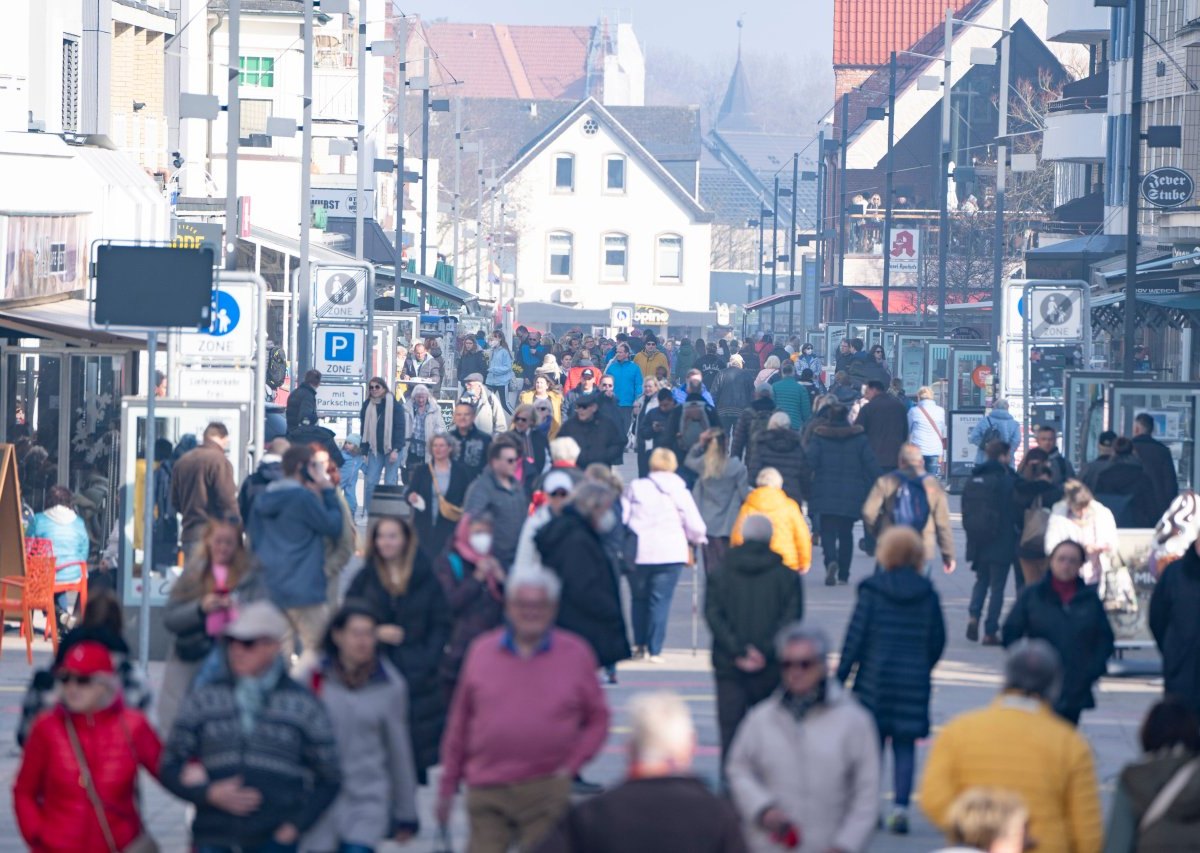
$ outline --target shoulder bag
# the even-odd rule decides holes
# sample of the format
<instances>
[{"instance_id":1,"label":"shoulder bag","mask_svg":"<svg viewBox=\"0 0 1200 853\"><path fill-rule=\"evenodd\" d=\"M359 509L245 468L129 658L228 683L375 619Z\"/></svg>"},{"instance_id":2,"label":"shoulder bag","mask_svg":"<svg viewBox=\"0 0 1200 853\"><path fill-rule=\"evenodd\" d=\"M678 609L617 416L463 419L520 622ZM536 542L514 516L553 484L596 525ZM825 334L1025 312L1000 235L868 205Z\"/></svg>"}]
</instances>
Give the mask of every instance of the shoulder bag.
<instances>
[{"instance_id":1,"label":"shoulder bag","mask_svg":"<svg viewBox=\"0 0 1200 853\"><path fill-rule=\"evenodd\" d=\"M947 450L947 441L945 437L937 426L935 422L929 414L922 406L918 405L917 408L925 418L941 442L943 451Z\"/></svg>"},{"instance_id":2,"label":"shoulder bag","mask_svg":"<svg viewBox=\"0 0 1200 853\"><path fill-rule=\"evenodd\" d=\"M431 489L437 501L440 515L448 521L456 523L462 518L464 511L462 507L451 503L442 495L438 488L436 473L432 464L428 464L431 480Z\"/></svg>"},{"instance_id":3,"label":"shoulder bag","mask_svg":"<svg viewBox=\"0 0 1200 853\"><path fill-rule=\"evenodd\" d=\"M153 837L146 831L144 825L141 833L129 844L123 848L118 848L106 815L104 806L93 783L92 775L72 720L68 714L64 716L65 725L72 749L80 769L79 783L84 789L95 812L107 846L111 853L159 853L160 849ZM130 741L130 749L134 752L135 764L141 765ZM129 739L128 730L124 735Z\"/></svg>"},{"instance_id":4,"label":"shoulder bag","mask_svg":"<svg viewBox=\"0 0 1200 853\"><path fill-rule=\"evenodd\" d=\"M1162 818L1170 807L1174 803L1200 767L1200 758L1192 760L1181 766L1161 789L1150 804L1139 823L1139 830L1144 833L1147 828Z\"/></svg>"},{"instance_id":5,"label":"shoulder bag","mask_svg":"<svg viewBox=\"0 0 1200 853\"><path fill-rule=\"evenodd\" d=\"M1040 558L1045 556L1045 538L1051 512L1043 506L1042 498L1040 494L1033 504L1025 511L1022 531L1019 546L1021 554L1028 555L1026 559Z\"/></svg>"}]
</instances>

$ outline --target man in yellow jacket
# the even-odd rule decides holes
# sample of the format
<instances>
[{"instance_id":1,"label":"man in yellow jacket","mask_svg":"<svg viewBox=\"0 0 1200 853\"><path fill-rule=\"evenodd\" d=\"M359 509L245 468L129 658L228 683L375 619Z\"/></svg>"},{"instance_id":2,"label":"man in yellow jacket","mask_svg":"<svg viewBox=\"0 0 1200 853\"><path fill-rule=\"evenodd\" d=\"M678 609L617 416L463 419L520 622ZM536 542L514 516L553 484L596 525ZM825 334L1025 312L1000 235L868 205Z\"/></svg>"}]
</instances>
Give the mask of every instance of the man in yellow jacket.
<instances>
[{"instance_id":1,"label":"man in yellow jacket","mask_svg":"<svg viewBox=\"0 0 1200 853\"><path fill-rule=\"evenodd\" d=\"M1030 815L1030 837L1037 839L1038 849L1060 853L1099 853L1102 842L1102 817L1092 754L1087 740L1053 712L1051 705L1061 682L1061 664L1055 650L1043 640L1025 640L1014 645L1006 663L1004 690L988 707L960 715L939 731L926 764L919 795L922 809L934 823L945 829L951 804L967 789L982 786L1009 790L1022 796Z\"/></svg>"},{"instance_id":2,"label":"man in yellow jacket","mask_svg":"<svg viewBox=\"0 0 1200 853\"><path fill-rule=\"evenodd\" d=\"M635 356L634 363L640 368L643 377L655 377L657 368L661 367L665 369L669 379L671 372L668 356L658 349L655 337L647 336L643 350Z\"/></svg>"},{"instance_id":3,"label":"man in yellow jacket","mask_svg":"<svg viewBox=\"0 0 1200 853\"><path fill-rule=\"evenodd\" d=\"M771 521L773 528L770 544L771 550L778 554L787 567L801 574L807 573L811 565L812 544L810 531L799 506L783 489L783 477L777 468L765 467L760 471L756 480L757 487L746 497L731 532L730 543L735 547L742 545L745 540L742 530L743 523L751 514L761 514Z\"/></svg>"}]
</instances>

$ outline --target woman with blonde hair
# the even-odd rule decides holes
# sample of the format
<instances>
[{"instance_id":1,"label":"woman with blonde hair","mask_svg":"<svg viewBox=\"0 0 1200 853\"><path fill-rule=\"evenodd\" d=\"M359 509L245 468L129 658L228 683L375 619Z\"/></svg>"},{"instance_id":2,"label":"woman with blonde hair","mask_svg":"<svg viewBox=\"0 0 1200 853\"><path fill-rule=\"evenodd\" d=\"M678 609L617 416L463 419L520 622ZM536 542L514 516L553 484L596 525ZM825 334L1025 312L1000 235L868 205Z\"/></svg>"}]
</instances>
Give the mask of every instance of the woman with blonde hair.
<instances>
[{"instance_id":1,"label":"woman with blonde hair","mask_svg":"<svg viewBox=\"0 0 1200 853\"><path fill-rule=\"evenodd\" d=\"M1029 812L1020 796L1005 789L976 787L967 789L955 800L947 814L947 841L953 845L936 853L1022 853L1029 849L1027 836L1029 820Z\"/></svg>"},{"instance_id":2,"label":"woman with blonde hair","mask_svg":"<svg viewBox=\"0 0 1200 853\"><path fill-rule=\"evenodd\" d=\"M908 410L907 419L910 442L919 448L924 459L926 472L936 477L940 475L941 458L945 455L947 430L945 410L936 404L933 388L924 385L917 391L917 404Z\"/></svg>"},{"instance_id":3,"label":"woman with blonde hair","mask_svg":"<svg viewBox=\"0 0 1200 853\"><path fill-rule=\"evenodd\" d=\"M362 567L348 587L346 598L366 601L380 617L377 632L381 653L400 671L408 685L410 696L410 731L419 784L426 783L428 769L438 763L438 750L446 713L446 705L439 674L444 651L451 634L451 618L444 592L427 558L419 551L416 533L408 520L396 517L382 517L372 525Z\"/></svg>"},{"instance_id":4,"label":"woman with blonde hair","mask_svg":"<svg viewBox=\"0 0 1200 853\"><path fill-rule=\"evenodd\" d=\"M1087 558L1080 575L1090 586L1100 583L1110 565L1111 555L1117 551L1119 534L1115 518L1107 507L1095 499L1090 489L1078 480L1072 479L1063 484L1064 497L1051 510L1045 534L1045 553L1050 554L1062 541L1072 541L1083 545Z\"/></svg>"},{"instance_id":5,"label":"woman with blonde hair","mask_svg":"<svg viewBox=\"0 0 1200 853\"><path fill-rule=\"evenodd\" d=\"M699 475L692 489L692 494L706 526L708 540L703 547L705 571L711 573L721 565L729 548L731 535L743 501L750 492L747 468L741 460L728 455L728 437L723 429L716 427L707 430L689 452L684 465Z\"/></svg>"},{"instance_id":6,"label":"woman with blonde hair","mask_svg":"<svg viewBox=\"0 0 1200 853\"><path fill-rule=\"evenodd\" d=\"M556 437L562 422L562 415L563 397L557 387L556 379L557 375L539 370L530 389L522 392L519 396L519 404L529 404L536 407L540 401L548 401L551 409L552 417L547 437L550 441ZM554 356L547 356L548 360Z\"/></svg>"},{"instance_id":7,"label":"woman with blonde hair","mask_svg":"<svg viewBox=\"0 0 1200 853\"><path fill-rule=\"evenodd\" d=\"M780 376L780 361L778 357L774 355L768 355L762 368L758 373L755 380L755 384L764 383L773 383L779 380Z\"/></svg>"},{"instance_id":8,"label":"woman with blonde hair","mask_svg":"<svg viewBox=\"0 0 1200 853\"><path fill-rule=\"evenodd\" d=\"M632 598L632 618L636 650L634 656L648 655L650 662L660 663L673 592L684 566L690 562L690 546L701 545L707 541L705 523L684 481L677 473L677 457L671 449L660 447L652 452L649 459L650 475L633 480L625 489L625 521L638 536L636 563L630 582Z\"/></svg>"},{"instance_id":9,"label":"woman with blonde hair","mask_svg":"<svg viewBox=\"0 0 1200 853\"><path fill-rule=\"evenodd\" d=\"M908 830L908 809L915 771L915 743L930 732L929 708L932 682L931 673L945 646L945 626L939 598L931 582L922 574L926 558L923 538L910 527L898 526L886 530L877 542L876 555L881 570L860 584L856 606L848 627L837 672L838 681L844 682L854 673L854 694L875 720L882 748L891 740L894 769L894 809L886 824L890 832L904 835Z\"/></svg>"}]
</instances>

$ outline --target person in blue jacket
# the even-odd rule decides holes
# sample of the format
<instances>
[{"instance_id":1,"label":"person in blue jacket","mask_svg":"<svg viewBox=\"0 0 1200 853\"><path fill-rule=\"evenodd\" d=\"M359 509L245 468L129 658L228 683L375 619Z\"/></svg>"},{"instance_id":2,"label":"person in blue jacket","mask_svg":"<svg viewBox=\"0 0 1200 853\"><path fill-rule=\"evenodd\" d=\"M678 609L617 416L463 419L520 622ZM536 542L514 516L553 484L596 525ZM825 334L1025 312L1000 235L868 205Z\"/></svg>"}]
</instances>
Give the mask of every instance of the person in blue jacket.
<instances>
[{"instance_id":1,"label":"person in blue jacket","mask_svg":"<svg viewBox=\"0 0 1200 853\"><path fill-rule=\"evenodd\" d=\"M324 569L326 540L337 540L342 531L342 512L334 486L327 473L328 455L325 450L309 445L295 445L286 450L282 460L283 477L271 483L253 504L247 532L271 602L284 612L302 647L301 663L308 666L314 663L320 650L327 619L328 583Z\"/></svg>"},{"instance_id":2,"label":"person in blue jacket","mask_svg":"<svg viewBox=\"0 0 1200 853\"><path fill-rule=\"evenodd\" d=\"M44 510L34 515L26 531L27 538L42 538L50 541L56 563L55 584L78 582L82 576L82 565L87 563L90 547L90 540L83 520L74 510L73 496L69 488L56 484L47 491ZM63 592L56 595L59 622L68 627L78 599L78 592Z\"/></svg>"},{"instance_id":3,"label":"person in blue jacket","mask_svg":"<svg viewBox=\"0 0 1200 853\"><path fill-rule=\"evenodd\" d=\"M621 417L621 426L623 434L627 434L632 420L632 411L635 403L642 394L643 378L641 370L633 360L630 346L623 342L617 346L614 359L605 367L605 374L612 376L615 384L614 394Z\"/></svg>"}]
</instances>

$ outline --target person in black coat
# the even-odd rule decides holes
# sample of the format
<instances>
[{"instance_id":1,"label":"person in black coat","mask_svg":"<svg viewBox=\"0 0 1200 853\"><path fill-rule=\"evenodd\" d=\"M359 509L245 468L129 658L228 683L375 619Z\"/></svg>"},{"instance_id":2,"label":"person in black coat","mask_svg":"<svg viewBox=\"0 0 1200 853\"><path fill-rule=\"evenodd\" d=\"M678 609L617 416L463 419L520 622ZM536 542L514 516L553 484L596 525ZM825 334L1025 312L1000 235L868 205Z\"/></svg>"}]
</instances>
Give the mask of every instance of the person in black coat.
<instances>
[{"instance_id":1,"label":"person in black coat","mask_svg":"<svg viewBox=\"0 0 1200 853\"><path fill-rule=\"evenodd\" d=\"M1028 511L1041 508L1048 511L1065 495L1061 482L1056 484L1046 451L1036 447L1027 450L1021 464L1013 492L1013 501L1023 535ZM1046 555L1041 543L1022 544L1019 539L1017 556L1021 571L1017 578L1018 595L1027 586L1041 580L1046 570Z\"/></svg>"},{"instance_id":2,"label":"person in black coat","mask_svg":"<svg viewBox=\"0 0 1200 853\"><path fill-rule=\"evenodd\" d=\"M1093 492L1096 499L1112 512L1118 528L1154 528L1163 512L1156 513L1157 499L1155 483L1134 451L1133 441L1124 437L1114 440L1112 460L1095 475Z\"/></svg>"},{"instance_id":3,"label":"person in black coat","mask_svg":"<svg viewBox=\"0 0 1200 853\"><path fill-rule=\"evenodd\" d=\"M1153 437L1155 426L1154 419L1148 414L1144 412L1135 416L1133 428L1133 448L1154 485L1156 500L1150 511L1156 521L1164 515L1179 492L1178 481L1174 457L1170 449L1164 444Z\"/></svg>"},{"instance_id":4,"label":"person in black coat","mask_svg":"<svg viewBox=\"0 0 1200 853\"><path fill-rule=\"evenodd\" d=\"M407 520L396 517L384 517L375 522L370 532L368 548L361 568L348 587L346 598L361 600L373 608L379 617L378 637L381 651L404 677L409 689L409 727L419 784L427 783L428 769L438 763L438 754L447 708L439 674L443 653L451 634L451 618L445 594L428 561L418 549L415 532Z\"/></svg>"},{"instance_id":5,"label":"person in black coat","mask_svg":"<svg viewBox=\"0 0 1200 853\"><path fill-rule=\"evenodd\" d=\"M403 496L414 509L413 520L418 537L418 547L431 564L441 555L460 518L466 492L473 479L468 469L461 463L454 460L451 440L446 434L436 434L427 440L432 460L427 464L414 467ZM436 474L448 479L444 491L438 488ZM438 498L439 493L448 506L442 506Z\"/></svg>"},{"instance_id":6,"label":"person in black coat","mask_svg":"<svg viewBox=\"0 0 1200 853\"><path fill-rule=\"evenodd\" d=\"M1040 582L1027 587L1018 598L1003 625L1002 640L1006 648L1022 638L1045 639L1057 650L1063 664L1063 684L1053 710L1063 718L1076 726L1083 710L1095 707L1093 685L1106 671L1107 662L1114 649L1114 635L1096 588L1085 583L1078 573L1087 558L1083 546L1073 541L1065 541L1058 544L1050 555L1050 570Z\"/></svg>"},{"instance_id":7,"label":"person in black coat","mask_svg":"<svg viewBox=\"0 0 1200 853\"><path fill-rule=\"evenodd\" d=\"M1010 449L1008 444L997 440L989 443L985 451L987 458L983 464L975 467L972 473L972 482L979 480L982 488L990 491L985 509L992 511L983 518L986 531L967 532L967 552L975 578L968 609L967 639L973 642L979 639L979 624L986 600L988 604L984 628L984 645L999 645L1000 620L1009 570L1016 560L1023 518L1012 499L1018 478L1009 465Z\"/></svg>"},{"instance_id":8,"label":"person in black coat","mask_svg":"<svg viewBox=\"0 0 1200 853\"><path fill-rule=\"evenodd\" d=\"M655 405L642 413L640 417L636 439L636 446L639 477L646 477L649 473L649 457L652 451L659 447L666 447L674 451L676 437L669 429L672 411L677 407L674 396L670 388L663 388L657 392Z\"/></svg>"},{"instance_id":9,"label":"person in black coat","mask_svg":"<svg viewBox=\"0 0 1200 853\"><path fill-rule=\"evenodd\" d=\"M1167 565L1154 588L1149 607L1149 626L1163 659L1164 693L1178 696L1200 714L1200 619L1196 618L1200 611L1200 540L1196 541L1180 559Z\"/></svg>"},{"instance_id":10,"label":"person in black coat","mask_svg":"<svg viewBox=\"0 0 1200 853\"><path fill-rule=\"evenodd\" d=\"M710 390L723 426L727 433L731 433L745 408L749 406L754 397L754 388L755 372L745 368L743 358L739 355L735 354L728 359L728 366L720 371L710 386Z\"/></svg>"},{"instance_id":11,"label":"person in black coat","mask_svg":"<svg viewBox=\"0 0 1200 853\"><path fill-rule=\"evenodd\" d=\"M747 459L749 482L757 482L758 473L765 467L775 467L783 477L785 493L802 506L808 490L810 474L801 441L800 433L790 428L790 419L785 412L774 412L768 422L767 428L756 435L751 441Z\"/></svg>"},{"instance_id":12,"label":"person in black coat","mask_svg":"<svg viewBox=\"0 0 1200 853\"><path fill-rule=\"evenodd\" d=\"M527 497L532 498L535 483L545 471L549 461L549 442L546 432L534 426L537 416L533 404L521 404L514 411L512 419L513 428L504 434L511 438L520 451L520 459L517 471Z\"/></svg>"},{"instance_id":13,"label":"person in black coat","mask_svg":"<svg viewBox=\"0 0 1200 853\"><path fill-rule=\"evenodd\" d=\"M861 515L863 504L871 488L882 473L862 426L849 424L847 407L837 402L824 407L826 422L814 428L806 450L806 460L812 475L810 514L819 520L820 540L824 555L827 585L830 581L848 583L850 564L853 554L853 527Z\"/></svg>"},{"instance_id":14,"label":"person in black coat","mask_svg":"<svg viewBox=\"0 0 1200 853\"><path fill-rule=\"evenodd\" d=\"M462 348L456 369L458 377L463 378L474 373L486 376L488 369L486 360L479 348L477 340L473 337L467 337L463 339Z\"/></svg>"},{"instance_id":15,"label":"person in black coat","mask_svg":"<svg viewBox=\"0 0 1200 853\"><path fill-rule=\"evenodd\" d=\"M592 648L600 665L606 668L631 657L631 652L621 607L616 568L611 563L597 528L610 513L615 497L613 491L603 484L584 482L576 490L561 515L547 523L535 536L534 540L544 566L557 574L562 584L557 621L559 627L577 634L587 641Z\"/></svg>"},{"instance_id":16,"label":"person in black coat","mask_svg":"<svg viewBox=\"0 0 1200 853\"><path fill-rule=\"evenodd\" d=\"M907 832L907 811L915 770L915 741L930 734L929 706L931 693L931 672L945 648L945 627L940 600L930 581L922 575L926 557L921 536L909 527L891 527L879 539L876 552L881 571L861 582L857 602L846 635L836 676L843 683L854 673L854 694L874 717L882 744L891 739L894 762L895 809L888 825L893 832Z\"/></svg>"},{"instance_id":17,"label":"person in black coat","mask_svg":"<svg viewBox=\"0 0 1200 853\"><path fill-rule=\"evenodd\" d=\"M305 373L304 381L289 394L285 410L286 423L289 433L301 426L317 425L316 389L321 384L321 372L316 370L309 370Z\"/></svg>"},{"instance_id":18,"label":"person in black coat","mask_svg":"<svg viewBox=\"0 0 1200 853\"><path fill-rule=\"evenodd\" d=\"M502 624L504 616L503 586L506 576L498 561L490 554L493 537L493 522L490 516L484 515L476 518L464 519L455 527L454 538L434 562L434 570L445 594L453 622L451 634L442 659L440 673L446 698L450 703L468 647L478 636Z\"/></svg>"},{"instance_id":19,"label":"person in black coat","mask_svg":"<svg viewBox=\"0 0 1200 853\"><path fill-rule=\"evenodd\" d=\"M856 424L863 427L881 469L885 473L896 469L901 446L907 441L908 433L907 408L902 401L888 393L886 385L877 379L873 379L866 383L864 395L868 401L858 413Z\"/></svg>"},{"instance_id":20,"label":"person in black coat","mask_svg":"<svg viewBox=\"0 0 1200 853\"><path fill-rule=\"evenodd\" d=\"M582 397L577 401L575 414L562 425L557 437L570 437L576 441L581 450L576 466L584 470L589 465L596 462L608 465L620 465L623 460L626 438L608 418L597 416L598 395Z\"/></svg>"}]
</instances>

